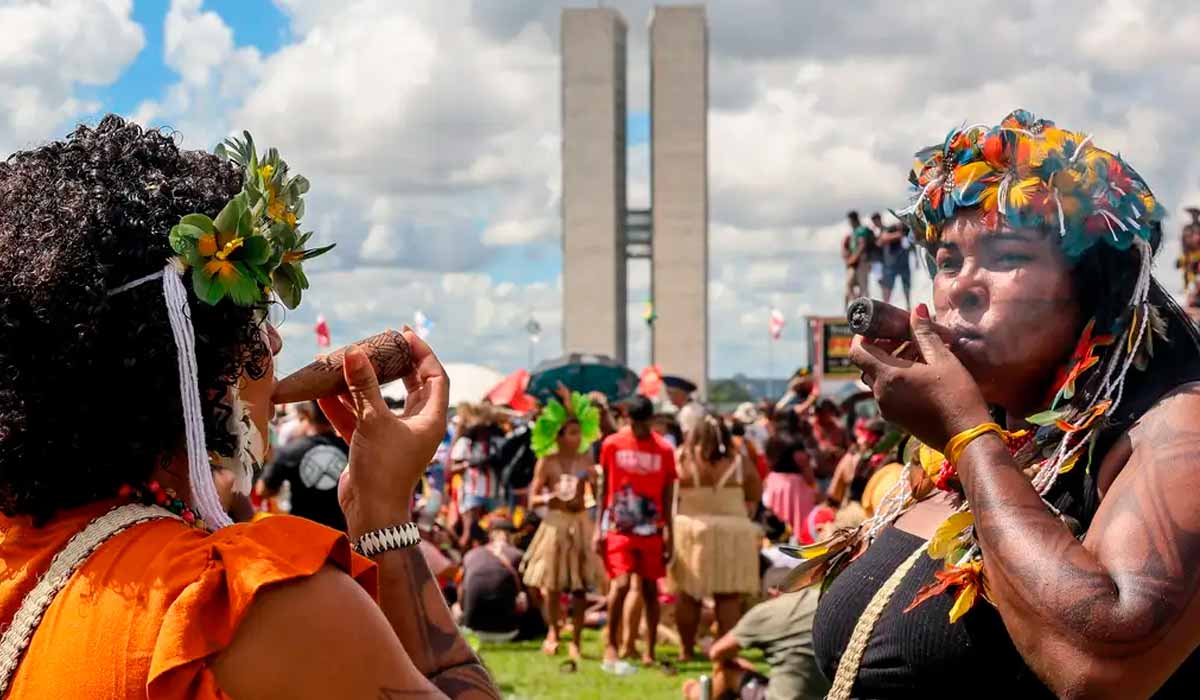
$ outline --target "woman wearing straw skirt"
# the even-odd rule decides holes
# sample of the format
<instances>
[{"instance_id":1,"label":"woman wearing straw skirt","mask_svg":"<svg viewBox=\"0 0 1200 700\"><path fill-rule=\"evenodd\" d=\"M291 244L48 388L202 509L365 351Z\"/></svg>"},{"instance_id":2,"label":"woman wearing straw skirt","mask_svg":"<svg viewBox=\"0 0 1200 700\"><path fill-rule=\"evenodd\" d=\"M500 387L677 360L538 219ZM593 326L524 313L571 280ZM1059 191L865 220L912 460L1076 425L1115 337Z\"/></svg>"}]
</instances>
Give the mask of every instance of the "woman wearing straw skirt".
<instances>
[{"instance_id":1,"label":"woman wearing straw skirt","mask_svg":"<svg viewBox=\"0 0 1200 700\"><path fill-rule=\"evenodd\" d=\"M591 547L593 527L583 502L588 485L595 491L595 467L590 448L600 436L600 414L587 397L574 392L569 397L569 408L552 398L534 425L531 446L538 458L530 488L532 506L544 506L547 510L522 563L525 585L541 591L548 633L542 650L549 655L557 655L560 629L560 594L571 594L573 638L569 646L570 663L577 663L581 657L581 643L588 587L602 582L602 565Z\"/></svg>"},{"instance_id":2,"label":"woman wearing straw skirt","mask_svg":"<svg viewBox=\"0 0 1200 700\"><path fill-rule=\"evenodd\" d=\"M681 661L692 659L703 598L713 597L719 634L728 633L741 615L741 596L760 592L758 555L763 532L749 517L750 508L761 498L761 485L756 470L743 453L735 449L729 429L715 416L707 415L690 434L679 454L680 482L678 506L674 520L674 554L667 573L678 596L676 616L681 639Z\"/></svg>"}]
</instances>

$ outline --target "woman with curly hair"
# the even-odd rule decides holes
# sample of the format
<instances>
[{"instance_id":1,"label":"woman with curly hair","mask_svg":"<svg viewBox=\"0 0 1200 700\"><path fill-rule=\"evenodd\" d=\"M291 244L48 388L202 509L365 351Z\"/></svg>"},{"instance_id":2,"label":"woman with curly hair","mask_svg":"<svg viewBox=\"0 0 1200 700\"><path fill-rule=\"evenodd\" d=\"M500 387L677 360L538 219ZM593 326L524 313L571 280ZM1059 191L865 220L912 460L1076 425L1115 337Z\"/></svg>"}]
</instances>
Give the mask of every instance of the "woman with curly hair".
<instances>
[{"instance_id":1,"label":"woman with curly hair","mask_svg":"<svg viewBox=\"0 0 1200 700\"><path fill-rule=\"evenodd\" d=\"M910 697L916 689L935 696L1044 697L1194 697L1200 672L1200 574L1200 499L1194 471L1200 463L1200 337L1183 312L1150 273L1164 211L1140 176L1120 157L1095 145L1091 137L1017 110L996 126L976 125L953 129L942 143L917 153L912 205L900 214L924 242L934 270L933 301L940 332L923 304L909 318L913 342L857 337L850 353L887 419L919 439L906 472L868 521L815 546L795 574L800 583L823 576L826 585L814 623L815 656L834 685L829 697Z\"/></svg>"},{"instance_id":2,"label":"woman with curly hair","mask_svg":"<svg viewBox=\"0 0 1200 700\"><path fill-rule=\"evenodd\" d=\"M405 532L412 492L444 431L447 376L429 347L407 332L417 366L407 378L411 399L403 419L386 410L371 364L359 349L346 353L347 394L328 411L341 433L354 439L339 495L355 548L375 561L353 553L345 535L302 519L279 515L249 524L228 524L244 503L251 469L263 454L280 337L264 319L271 293L293 307L306 283L298 262L310 256L296 230L307 180L291 177L273 149L260 159L248 139L217 156L180 150L170 136L108 116L95 128L80 127L65 140L13 155L0 165L0 514L0 695L9 698L260 698L497 697L488 677L458 633L419 552L408 538L391 537L393 546L377 546L376 532Z\"/></svg>"}]
</instances>

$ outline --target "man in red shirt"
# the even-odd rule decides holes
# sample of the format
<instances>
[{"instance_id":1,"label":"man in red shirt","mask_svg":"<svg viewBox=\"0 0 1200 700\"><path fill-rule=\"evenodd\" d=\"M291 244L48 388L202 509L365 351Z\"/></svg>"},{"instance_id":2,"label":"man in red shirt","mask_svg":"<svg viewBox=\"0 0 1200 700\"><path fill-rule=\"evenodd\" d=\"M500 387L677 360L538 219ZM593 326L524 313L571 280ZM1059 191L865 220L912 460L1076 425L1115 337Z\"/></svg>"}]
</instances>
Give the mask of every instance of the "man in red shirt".
<instances>
[{"instance_id":1,"label":"man in red shirt","mask_svg":"<svg viewBox=\"0 0 1200 700\"><path fill-rule=\"evenodd\" d=\"M671 551L671 526L674 502L674 486L677 479L674 451L670 444L652 431L653 406L647 397L638 396L629 405L630 426L608 437L603 443L600 462L603 471L599 520L601 524L594 538L595 551L603 557L610 580L603 670L619 674L631 672L632 668L618 659L621 617L632 574L639 575L647 633L647 647L643 663L654 663L659 610L657 581L664 576Z\"/></svg>"}]
</instances>

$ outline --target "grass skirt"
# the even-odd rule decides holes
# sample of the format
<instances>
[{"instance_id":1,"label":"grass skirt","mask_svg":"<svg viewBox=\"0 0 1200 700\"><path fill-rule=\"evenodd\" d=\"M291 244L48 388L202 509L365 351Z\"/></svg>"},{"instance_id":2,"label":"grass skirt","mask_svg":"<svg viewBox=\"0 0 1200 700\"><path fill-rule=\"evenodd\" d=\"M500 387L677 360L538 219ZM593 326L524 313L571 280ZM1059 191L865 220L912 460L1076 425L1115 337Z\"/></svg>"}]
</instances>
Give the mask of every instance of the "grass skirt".
<instances>
[{"instance_id":1,"label":"grass skirt","mask_svg":"<svg viewBox=\"0 0 1200 700\"><path fill-rule=\"evenodd\" d=\"M758 555L763 535L762 530L746 514L741 488L682 487L680 491L679 509L674 519L674 554L669 570L673 590L701 599L718 594L758 594L760 590L759 564Z\"/></svg>"},{"instance_id":2,"label":"grass skirt","mask_svg":"<svg viewBox=\"0 0 1200 700\"><path fill-rule=\"evenodd\" d=\"M586 511L574 513L558 510L549 510L540 525L524 557L521 567L525 586L549 590L574 592L586 590L592 586L599 586L603 583L602 564L592 548L593 526Z\"/></svg>"}]
</instances>

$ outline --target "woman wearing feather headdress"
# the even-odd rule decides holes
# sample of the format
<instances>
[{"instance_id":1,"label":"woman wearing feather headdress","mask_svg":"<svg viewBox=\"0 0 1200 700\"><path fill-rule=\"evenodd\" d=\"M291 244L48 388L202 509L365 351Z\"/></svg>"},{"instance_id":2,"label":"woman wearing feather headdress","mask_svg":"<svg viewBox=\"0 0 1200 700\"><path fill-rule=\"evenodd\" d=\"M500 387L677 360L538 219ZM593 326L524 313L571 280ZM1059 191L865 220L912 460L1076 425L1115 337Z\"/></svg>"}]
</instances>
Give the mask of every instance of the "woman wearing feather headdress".
<instances>
[{"instance_id":1,"label":"woman wearing feather headdress","mask_svg":"<svg viewBox=\"0 0 1200 700\"><path fill-rule=\"evenodd\" d=\"M542 650L549 655L557 654L560 625L560 593L571 594L573 635L569 648L570 661L580 661L587 588L600 582L601 565L591 546L593 527L585 507L586 488L596 490L595 467L590 448L601 436L600 412L584 394L563 392L566 405L552 398L536 420L531 439L531 446L538 459L530 486L531 506L546 507L546 513L522 562L525 585L541 590L548 633Z\"/></svg>"},{"instance_id":2,"label":"woman wearing feather headdress","mask_svg":"<svg viewBox=\"0 0 1200 700\"><path fill-rule=\"evenodd\" d=\"M814 626L815 654L834 685L830 698L908 696L915 687L946 695L978 689L997 697L1194 697L1200 662L1200 503L1195 474L1200 466L1200 337L1176 302L1150 274L1164 211L1140 176L1120 157L1097 147L1089 137L1017 110L997 125L954 128L943 143L917 153L911 206L900 213L924 242L934 276L933 301L938 323L954 331L948 344L934 330L930 310L920 304L910 318L914 343L857 337L851 353L886 417L916 436L907 472L869 521L808 549L794 575L798 584L823 578L825 588Z\"/></svg>"}]
</instances>

